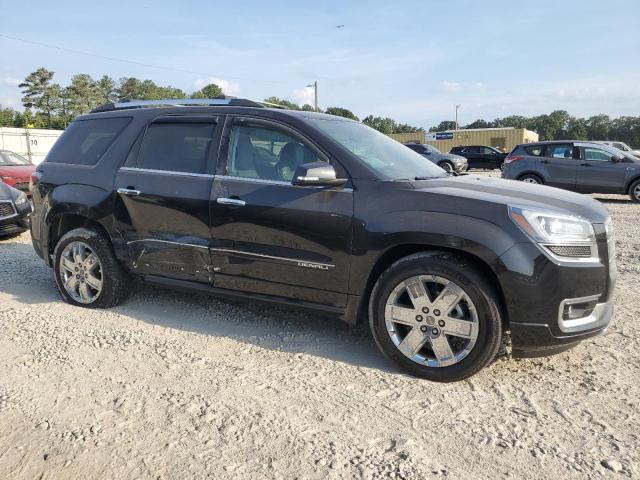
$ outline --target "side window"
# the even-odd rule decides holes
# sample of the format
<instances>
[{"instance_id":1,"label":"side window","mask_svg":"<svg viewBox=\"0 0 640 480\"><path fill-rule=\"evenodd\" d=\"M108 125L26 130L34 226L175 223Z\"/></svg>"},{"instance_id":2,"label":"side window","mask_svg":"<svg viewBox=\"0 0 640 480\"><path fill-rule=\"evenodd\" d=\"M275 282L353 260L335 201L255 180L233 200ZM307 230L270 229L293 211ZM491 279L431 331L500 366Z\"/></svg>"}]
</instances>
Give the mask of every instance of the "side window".
<instances>
[{"instance_id":1,"label":"side window","mask_svg":"<svg viewBox=\"0 0 640 480\"><path fill-rule=\"evenodd\" d=\"M536 145L538 146L530 146L524 147L524 149L527 155L532 156L542 156L544 151L544 146L540 145Z\"/></svg>"},{"instance_id":2,"label":"side window","mask_svg":"<svg viewBox=\"0 0 640 480\"><path fill-rule=\"evenodd\" d=\"M496 153L493 149L486 147L482 147L481 149L483 154L488 155L495 155Z\"/></svg>"},{"instance_id":3,"label":"side window","mask_svg":"<svg viewBox=\"0 0 640 480\"><path fill-rule=\"evenodd\" d=\"M137 167L147 169L191 173L201 174L206 173L209 154L213 141L216 123L169 123L161 122L151 124L143 137L139 152Z\"/></svg>"},{"instance_id":4,"label":"side window","mask_svg":"<svg viewBox=\"0 0 640 480\"><path fill-rule=\"evenodd\" d=\"M320 160L301 140L276 127L257 125L234 125L231 132L227 172L229 176L291 182L297 166Z\"/></svg>"},{"instance_id":5,"label":"side window","mask_svg":"<svg viewBox=\"0 0 640 480\"><path fill-rule=\"evenodd\" d=\"M46 157L46 162L80 165L95 165L131 120L130 116L126 118L105 118L73 121L56 142Z\"/></svg>"},{"instance_id":6,"label":"side window","mask_svg":"<svg viewBox=\"0 0 640 480\"><path fill-rule=\"evenodd\" d=\"M606 162L611 161L612 154L598 148L588 147L584 147L584 159L592 161L601 161Z\"/></svg>"},{"instance_id":7,"label":"side window","mask_svg":"<svg viewBox=\"0 0 640 480\"><path fill-rule=\"evenodd\" d=\"M572 144L552 144L547 147L547 152L545 156L555 158L565 158L569 159L572 158L573 147Z\"/></svg>"},{"instance_id":8,"label":"side window","mask_svg":"<svg viewBox=\"0 0 640 480\"><path fill-rule=\"evenodd\" d=\"M626 146L625 144L621 143L613 143L613 147L614 147L623 151L627 151L629 150Z\"/></svg>"}]
</instances>

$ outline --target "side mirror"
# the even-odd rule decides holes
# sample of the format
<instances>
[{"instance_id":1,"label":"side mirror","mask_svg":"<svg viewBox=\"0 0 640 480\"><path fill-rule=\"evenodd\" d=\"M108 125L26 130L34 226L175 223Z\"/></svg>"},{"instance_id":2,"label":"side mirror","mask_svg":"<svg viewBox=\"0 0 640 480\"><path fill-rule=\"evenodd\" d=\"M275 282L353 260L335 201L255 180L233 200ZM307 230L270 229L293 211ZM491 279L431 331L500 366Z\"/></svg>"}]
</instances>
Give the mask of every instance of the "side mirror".
<instances>
[{"instance_id":1,"label":"side mirror","mask_svg":"<svg viewBox=\"0 0 640 480\"><path fill-rule=\"evenodd\" d=\"M612 163L617 163L621 161L623 161L614 155L612 155L611 160Z\"/></svg>"},{"instance_id":2,"label":"side mirror","mask_svg":"<svg viewBox=\"0 0 640 480\"><path fill-rule=\"evenodd\" d=\"M300 165L296 169L291 183L296 186L319 186L334 187L344 185L347 181L347 179L340 179L336 178L336 172L333 166L326 162L320 161Z\"/></svg>"}]
</instances>

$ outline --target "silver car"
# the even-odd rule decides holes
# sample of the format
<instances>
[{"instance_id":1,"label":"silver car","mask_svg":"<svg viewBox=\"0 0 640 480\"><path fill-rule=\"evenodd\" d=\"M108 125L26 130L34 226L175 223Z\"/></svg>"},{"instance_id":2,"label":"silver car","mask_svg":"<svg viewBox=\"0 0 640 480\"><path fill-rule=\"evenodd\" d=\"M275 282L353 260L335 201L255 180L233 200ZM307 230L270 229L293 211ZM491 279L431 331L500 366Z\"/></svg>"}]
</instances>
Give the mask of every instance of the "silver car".
<instances>
[{"instance_id":1,"label":"silver car","mask_svg":"<svg viewBox=\"0 0 640 480\"><path fill-rule=\"evenodd\" d=\"M440 152L437 148L427 144L409 143L404 146L406 146L429 160L439 166L448 173L455 172L461 172L467 170L467 158L458 155Z\"/></svg>"}]
</instances>

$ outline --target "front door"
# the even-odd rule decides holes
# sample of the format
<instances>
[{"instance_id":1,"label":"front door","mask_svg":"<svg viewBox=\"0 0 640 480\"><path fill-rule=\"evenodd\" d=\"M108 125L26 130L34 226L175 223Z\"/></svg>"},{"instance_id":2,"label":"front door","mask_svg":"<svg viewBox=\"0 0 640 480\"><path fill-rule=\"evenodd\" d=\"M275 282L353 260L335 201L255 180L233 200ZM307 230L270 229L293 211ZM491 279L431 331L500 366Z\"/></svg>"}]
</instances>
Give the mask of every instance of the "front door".
<instances>
[{"instance_id":1,"label":"front door","mask_svg":"<svg viewBox=\"0 0 640 480\"><path fill-rule=\"evenodd\" d=\"M624 162L622 155L616 156L610 151L602 148L584 144L580 146L581 158L578 164L576 180L577 191L584 193L621 193L624 189L626 172L628 164ZM611 160L615 157L616 161Z\"/></svg>"},{"instance_id":2,"label":"front door","mask_svg":"<svg viewBox=\"0 0 640 480\"><path fill-rule=\"evenodd\" d=\"M212 259L215 287L257 294L264 294L334 307L345 307L349 275L353 206L353 191L350 187L330 188L292 186L291 182L296 166L318 160L329 161L326 156L298 132L282 124L244 117L235 117L228 120L223 139L221 155L212 195Z\"/></svg>"},{"instance_id":3,"label":"front door","mask_svg":"<svg viewBox=\"0 0 640 480\"><path fill-rule=\"evenodd\" d=\"M576 186L576 178L577 160L579 156L579 150L571 143L557 143L547 145L545 152L538 160L541 172L543 173L547 185L570 190L575 190Z\"/></svg>"},{"instance_id":4,"label":"front door","mask_svg":"<svg viewBox=\"0 0 640 480\"><path fill-rule=\"evenodd\" d=\"M219 132L217 117L162 117L151 123L123 166L117 173L115 182L117 191L115 202L116 227L120 230L126 245L126 260L131 270L141 274L210 284L210 258L209 205L217 154Z\"/></svg>"}]
</instances>

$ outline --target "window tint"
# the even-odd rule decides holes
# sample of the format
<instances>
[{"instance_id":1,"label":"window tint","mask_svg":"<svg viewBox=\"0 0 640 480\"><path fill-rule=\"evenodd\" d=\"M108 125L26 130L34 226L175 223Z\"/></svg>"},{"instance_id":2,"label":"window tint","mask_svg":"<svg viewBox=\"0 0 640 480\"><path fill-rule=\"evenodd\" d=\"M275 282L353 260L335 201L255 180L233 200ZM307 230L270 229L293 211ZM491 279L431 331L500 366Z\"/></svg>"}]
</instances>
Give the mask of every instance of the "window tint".
<instances>
[{"instance_id":1,"label":"window tint","mask_svg":"<svg viewBox=\"0 0 640 480\"><path fill-rule=\"evenodd\" d=\"M544 152L544 146L542 145L538 145L536 146L532 146L524 147L524 149L527 155L534 156L542 156Z\"/></svg>"},{"instance_id":2,"label":"window tint","mask_svg":"<svg viewBox=\"0 0 640 480\"><path fill-rule=\"evenodd\" d=\"M419 145L409 144L407 144L407 147L414 151L418 153L424 153L425 149L425 148Z\"/></svg>"},{"instance_id":3,"label":"window tint","mask_svg":"<svg viewBox=\"0 0 640 480\"><path fill-rule=\"evenodd\" d=\"M150 124L143 138L139 153L137 167L148 169L203 174L207 169L207 161L216 125L212 123L161 123Z\"/></svg>"},{"instance_id":4,"label":"window tint","mask_svg":"<svg viewBox=\"0 0 640 480\"><path fill-rule=\"evenodd\" d=\"M463 149L462 152L467 153L480 153L480 148L478 147L467 147Z\"/></svg>"},{"instance_id":5,"label":"window tint","mask_svg":"<svg viewBox=\"0 0 640 480\"><path fill-rule=\"evenodd\" d=\"M619 149L623 151L629 151L629 148L623 143L616 142L612 144L614 147Z\"/></svg>"},{"instance_id":6,"label":"window tint","mask_svg":"<svg viewBox=\"0 0 640 480\"><path fill-rule=\"evenodd\" d=\"M612 154L604 150L598 148L588 147L584 147L584 159L594 161L602 161L606 162L611 161Z\"/></svg>"},{"instance_id":7,"label":"window tint","mask_svg":"<svg viewBox=\"0 0 640 480\"><path fill-rule=\"evenodd\" d=\"M46 162L82 165L94 165L106 151L130 121L130 118L106 118L98 119L73 121L56 142L46 157Z\"/></svg>"},{"instance_id":8,"label":"window tint","mask_svg":"<svg viewBox=\"0 0 640 480\"><path fill-rule=\"evenodd\" d=\"M546 157L561 158L572 158L572 154L573 148L572 144L554 144L549 146L548 144Z\"/></svg>"},{"instance_id":9,"label":"window tint","mask_svg":"<svg viewBox=\"0 0 640 480\"><path fill-rule=\"evenodd\" d=\"M481 153L488 155L496 154L496 151L488 147L481 147Z\"/></svg>"},{"instance_id":10,"label":"window tint","mask_svg":"<svg viewBox=\"0 0 640 480\"><path fill-rule=\"evenodd\" d=\"M290 182L298 165L320 160L311 149L298 139L283 131L274 127L261 126L237 125L232 128L228 164L228 175L237 177L252 178Z\"/></svg>"}]
</instances>

